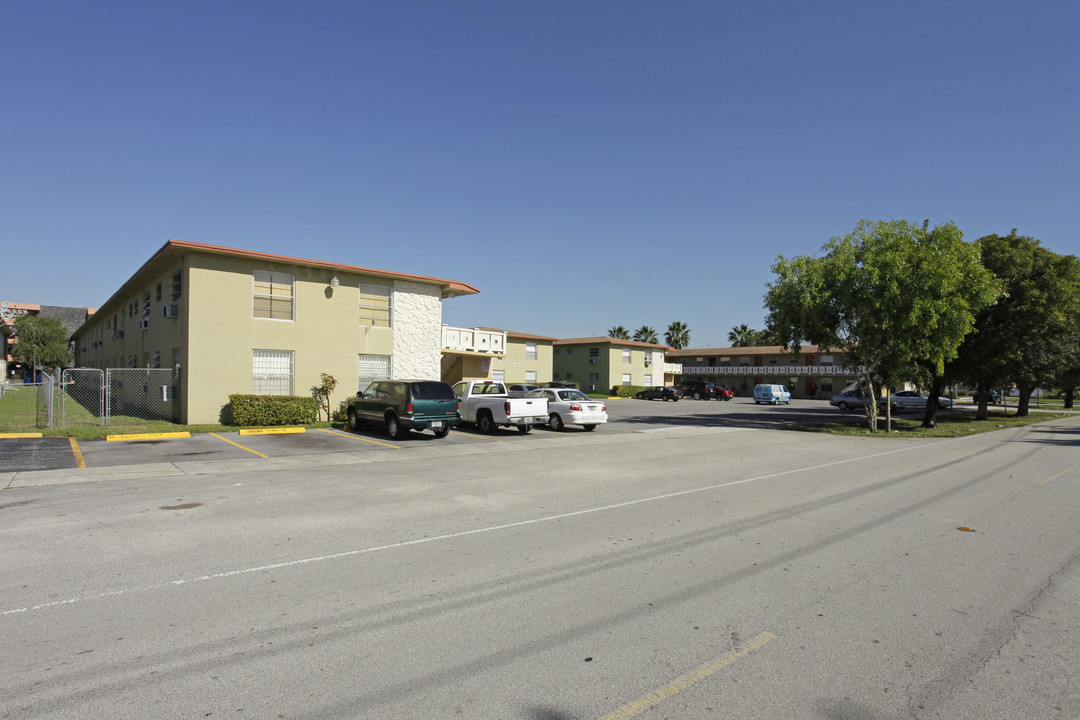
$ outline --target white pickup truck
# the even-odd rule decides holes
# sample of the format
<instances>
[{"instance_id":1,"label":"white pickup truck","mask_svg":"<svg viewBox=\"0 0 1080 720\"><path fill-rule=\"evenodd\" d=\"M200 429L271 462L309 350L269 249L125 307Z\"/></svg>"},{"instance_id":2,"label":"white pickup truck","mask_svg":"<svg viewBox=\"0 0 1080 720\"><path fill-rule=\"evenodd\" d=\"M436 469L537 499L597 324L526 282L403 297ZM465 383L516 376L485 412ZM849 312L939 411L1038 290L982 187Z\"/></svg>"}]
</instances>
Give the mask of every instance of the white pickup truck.
<instances>
[{"instance_id":1,"label":"white pickup truck","mask_svg":"<svg viewBox=\"0 0 1080 720\"><path fill-rule=\"evenodd\" d=\"M453 385L453 391L460 402L461 421L475 424L481 432L488 434L493 432L497 426L515 426L521 434L528 433L532 425L546 423L548 419L547 400L543 398L510 397L506 388L501 382L478 380L466 380Z\"/></svg>"}]
</instances>

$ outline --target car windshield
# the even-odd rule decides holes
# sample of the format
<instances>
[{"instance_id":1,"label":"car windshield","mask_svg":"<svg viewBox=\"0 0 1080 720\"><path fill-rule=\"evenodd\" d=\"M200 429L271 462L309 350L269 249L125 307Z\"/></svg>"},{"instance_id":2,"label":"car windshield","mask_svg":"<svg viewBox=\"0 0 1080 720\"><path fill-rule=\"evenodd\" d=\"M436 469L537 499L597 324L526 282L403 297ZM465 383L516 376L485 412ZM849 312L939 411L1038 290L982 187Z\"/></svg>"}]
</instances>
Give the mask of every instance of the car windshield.
<instances>
[{"instance_id":1,"label":"car windshield","mask_svg":"<svg viewBox=\"0 0 1080 720\"><path fill-rule=\"evenodd\" d=\"M560 399L569 401L576 400L587 400L590 398L585 394L578 390L568 390L564 391L560 391L558 395Z\"/></svg>"},{"instance_id":2,"label":"car windshield","mask_svg":"<svg viewBox=\"0 0 1080 720\"><path fill-rule=\"evenodd\" d=\"M449 385L443 382L417 382L411 383L411 392L414 400L456 400L456 397Z\"/></svg>"}]
</instances>

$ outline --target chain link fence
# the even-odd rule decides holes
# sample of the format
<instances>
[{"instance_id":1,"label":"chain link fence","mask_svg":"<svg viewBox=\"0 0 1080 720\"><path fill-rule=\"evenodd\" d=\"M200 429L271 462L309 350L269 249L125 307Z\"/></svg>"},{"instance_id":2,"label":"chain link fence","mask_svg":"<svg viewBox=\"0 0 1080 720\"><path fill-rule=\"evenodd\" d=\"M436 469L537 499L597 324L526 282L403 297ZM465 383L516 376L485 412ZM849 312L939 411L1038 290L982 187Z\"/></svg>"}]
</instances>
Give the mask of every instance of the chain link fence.
<instances>
[{"instance_id":1,"label":"chain link fence","mask_svg":"<svg viewBox=\"0 0 1080 720\"><path fill-rule=\"evenodd\" d=\"M115 368L107 369L76 368L56 371L55 375L40 373L36 383L0 383L0 430L10 431L69 427L115 425L135 426L161 422L179 423L178 373L172 369L152 368Z\"/></svg>"},{"instance_id":2,"label":"chain link fence","mask_svg":"<svg viewBox=\"0 0 1080 720\"><path fill-rule=\"evenodd\" d=\"M50 374L40 373L39 382L28 383L0 382L0 430L10 430L50 428L54 426L55 396L56 381Z\"/></svg>"}]
</instances>

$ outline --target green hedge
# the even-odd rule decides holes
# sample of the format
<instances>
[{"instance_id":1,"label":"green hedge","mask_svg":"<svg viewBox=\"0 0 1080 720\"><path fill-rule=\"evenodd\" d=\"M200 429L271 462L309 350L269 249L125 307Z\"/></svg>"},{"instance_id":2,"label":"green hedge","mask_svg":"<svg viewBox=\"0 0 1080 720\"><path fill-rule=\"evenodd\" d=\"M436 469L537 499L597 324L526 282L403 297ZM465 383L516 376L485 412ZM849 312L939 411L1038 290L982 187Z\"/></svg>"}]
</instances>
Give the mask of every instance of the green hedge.
<instances>
[{"instance_id":1,"label":"green hedge","mask_svg":"<svg viewBox=\"0 0 1080 720\"><path fill-rule=\"evenodd\" d=\"M623 398L632 397L646 388L646 386L623 385L612 386L612 395Z\"/></svg>"},{"instance_id":2,"label":"green hedge","mask_svg":"<svg viewBox=\"0 0 1080 720\"><path fill-rule=\"evenodd\" d=\"M266 396L239 394L229 395L230 404L231 424L239 426L271 426L305 424L316 422L318 415L317 403L313 397L293 396Z\"/></svg>"}]
</instances>

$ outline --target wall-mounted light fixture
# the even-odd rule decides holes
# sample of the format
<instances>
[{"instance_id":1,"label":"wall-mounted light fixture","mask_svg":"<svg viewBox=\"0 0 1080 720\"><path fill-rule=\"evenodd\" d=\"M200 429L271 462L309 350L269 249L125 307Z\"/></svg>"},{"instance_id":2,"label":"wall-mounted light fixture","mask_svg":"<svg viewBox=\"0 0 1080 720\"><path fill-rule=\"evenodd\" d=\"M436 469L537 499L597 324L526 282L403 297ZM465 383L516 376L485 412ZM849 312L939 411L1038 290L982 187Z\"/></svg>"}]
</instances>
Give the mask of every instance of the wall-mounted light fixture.
<instances>
[{"instance_id":1,"label":"wall-mounted light fixture","mask_svg":"<svg viewBox=\"0 0 1080 720\"><path fill-rule=\"evenodd\" d=\"M339 280L336 276L332 276L332 277L329 282L329 286L332 288L337 288L340 284Z\"/></svg>"}]
</instances>

